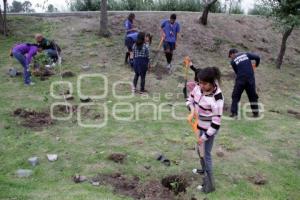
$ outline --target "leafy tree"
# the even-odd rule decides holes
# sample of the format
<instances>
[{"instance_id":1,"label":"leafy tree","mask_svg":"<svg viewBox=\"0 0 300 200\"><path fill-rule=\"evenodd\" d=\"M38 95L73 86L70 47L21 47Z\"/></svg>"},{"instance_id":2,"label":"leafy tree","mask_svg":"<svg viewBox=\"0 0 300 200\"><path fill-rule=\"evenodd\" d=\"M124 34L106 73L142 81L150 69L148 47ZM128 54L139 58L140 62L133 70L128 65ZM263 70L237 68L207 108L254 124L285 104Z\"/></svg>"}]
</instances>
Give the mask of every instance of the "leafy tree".
<instances>
[{"instance_id":1,"label":"leafy tree","mask_svg":"<svg viewBox=\"0 0 300 200\"><path fill-rule=\"evenodd\" d=\"M278 29L282 31L282 38L280 50L277 57L276 62L276 66L279 70L280 69L283 62L283 58L285 54L286 47L286 43L288 38L291 34L294 28L300 26L300 1L298 0L264 0L265 5L266 5L270 6L271 10L271 16L275 17L276 24L275 24Z\"/></svg>"}]
</instances>

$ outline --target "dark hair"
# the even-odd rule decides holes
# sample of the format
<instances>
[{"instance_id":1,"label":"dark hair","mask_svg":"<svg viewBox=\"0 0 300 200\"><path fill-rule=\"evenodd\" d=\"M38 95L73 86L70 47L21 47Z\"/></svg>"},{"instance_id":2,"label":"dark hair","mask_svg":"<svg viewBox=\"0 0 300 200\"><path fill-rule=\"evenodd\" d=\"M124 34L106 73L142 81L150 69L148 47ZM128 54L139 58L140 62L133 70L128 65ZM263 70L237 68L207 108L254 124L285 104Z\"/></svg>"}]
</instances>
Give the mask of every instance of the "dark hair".
<instances>
[{"instance_id":1,"label":"dark hair","mask_svg":"<svg viewBox=\"0 0 300 200\"><path fill-rule=\"evenodd\" d=\"M202 69L198 74L197 72L197 77L199 81L202 81L207 82L212 84L216 83L215 82L216 79L220 84L221 80L221 74L220 70L216 67L209 67Z\"/></svg>"},{"instance_id":2,"label":"dark hair","mask_svg":"<svg viewBox=\"0 0 300 200\"><path fill-rule=\"evenodd\" d=\"M143 32L139 32L137 36L137 38L136 45L139 50L141 50L145 41L145 33Z\"/></svg>"},{"instance_id":3,"label":"dark hair","mask_svg":"<svg viewBox=\"0 0 300 200\"><path fill-rule=\"evenodd\" d=\"M176 20L176 14L174 12L172 15L171 13L170 19Z\"/></svg>"},{"instance_id":4,"label":"dark hair","mask_svg":"<svg viewBox=\"0 0 300 200\"><path fill-rule=\"evenodd\" d=\"M30 43L26 43L27 46L34 46L39 47L39 45L38 44Z\"/></svg>"},{"instance_id":5,"label":"dark hair","mask_svg":"<svg viewBox=\"0 0 300 200\"><path fill-rule=\"evenodd\" d=\"M149 43L151 46L152 40L153 35L149 34L151 33L146 33L145 37L148 37L149 39Z\"/></svg>"},{"instance_id":6,"label":"dark hair","mask_svg":"<svg viewBox=\"0 0 300 200\"><path fill-rule=\"evenodd\" d=\"M229 50L228 57L229 57L233 54L238 53L238 50L234 48L233 48Z\"/></svg>"},{"instance_id":7,"label":"dark hair","mask_svg":"<svg viewBox=\"0 0 300 200\"><path fill-rule=\"evenodd\" d=\"M134 13L130 13L128 16L128 20L132 22L135 17L135 14Z\"/></svg>"}]
</instances>

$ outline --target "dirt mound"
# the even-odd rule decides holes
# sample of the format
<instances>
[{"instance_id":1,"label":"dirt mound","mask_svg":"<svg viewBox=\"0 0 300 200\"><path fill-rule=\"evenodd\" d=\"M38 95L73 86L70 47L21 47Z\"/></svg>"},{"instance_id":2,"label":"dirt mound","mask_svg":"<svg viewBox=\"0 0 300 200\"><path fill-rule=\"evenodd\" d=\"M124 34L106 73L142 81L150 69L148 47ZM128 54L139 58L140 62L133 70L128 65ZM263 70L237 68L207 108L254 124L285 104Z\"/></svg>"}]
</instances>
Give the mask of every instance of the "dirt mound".
<instances>
[{"instance_id":1,"label":"dirt mound","mask_svg":"<svg viewBox=\"0 0 300 200\"><path fill-rule=\"evenodd\" d=\"M61 113L69 114L71 110L73 113L77 112L78 105L77 107L77 105L73 105L71 109L70 106L62 105L56 105L54 108L54 113L58 112Z\"/></svg>"},{"instance_id":2,"label":"dirt mound","mask_svg":"<svg viewBox=\"0 0 300 200\"><path fill-rule=\"evenodd\" d=\"M98 174L96 177L92 178L92 182L98 182L102 185L110 185L114 188L114 192L118 194L120 194L131 197L135 199L151 199L156 200L169 199L173 199L175 198L174 193L170 190L162 186L159 181L149 181L143 184L141 183L140 182L138 177L128 177L119 173L114 173L106 175L102 174Z\"/></svg>"},{"instance_id":3,"label":"dirt mound","mask_svg":"<svg viewBox=\"0 0 300 200\"><path fill-rule=\"evenodd\" d=\"M49 113L50 112L45 112L29 111L24 109L18 108L13 113L13 115L24 119L24 120L22 123L23 126L36 129L40 129L42 127L48 126L52 124L53 122Z\"/></svg>"},{"instance_id":4,"label":"dirt mound","mask_svg":"<svg viewBox=\"0 0 300 200\"><path fill-rule=\"evenodd\" d=\"M175 196L173 192L167 188L162 186L160 182L161 181L155 180L147 182L140 188L140 190L144 196L145 199L151 199L155 200L166 199L175 199Z\"/></svg>"},{"instance_id":5,"label":"dirt mound","mask_svg":"<svg viewBox=\"0 0 300 200\"><path fill-rule=\"evenodd\" d=\"M250 176L249 175L248 180L254 184L259 185L265 185L267 182L266 176L265 178L262 174L258 173L254 176Z\"/></svg>"},{"instance_id":6,"label":"dirt mound","mask_svg":"<svg viewBox=\"0 0 300 200\"><path fill-rule=\"evenodd\" d=\"M288 114L295 115L293 116L297 119L300 119L300 112L295 110L289 109L287 111Z\"/></svg>"},{"instance_id":7,"label":"dirt mound","mask_svg":"<svg viewBox=\"0 0 300 200\"><path fill-rule=\"evenodd\" d=\"M96 177L92 178L93 183L94 182L98 182L102 185L110 185L114 188L114 192L120 194L132 197L135 199L140 199L144 197L144 195L138 191L139 179L138 177L129 178L119 173L109 174L111 175L98 174Z\"/></svg>"},{"instance_id":8,"label":"dirt mound","mask_svg":"<svg viewBox=\"0 0 300 200\"><path fill-rule=\"evenodd\" d=\"M36 69L31 73L35 76L40 77L40 80L44 81L45 80L49 77L53 75L55 75L55 74L54 70L45 68L46 69Z\"/></svg>"},{"instance_id":9,"label":"dirt mound","mask_svg":"<svg viewBox=\"0 0 300 200\"><path fill-rule=\"evenodd\" d=\"M63 78L70 77L74 77L75 75L76 74L71 71L65 71L61 74Z\"/></svg>"},{"instance_id":10,"label":"dirt mound","mask_svg":"<svg viewBox=\"0 0 300 200\"><path fill-rule=\"evenodd\" d=\"M177 195L182 192L186 192L186 189L189 185L187 179L185 177L178 175L173 175L163 178L161 182L164 187L169 188L169 190L171 190Z\"/></svg>"},{"instance_id":11,"label":"dirt mound","mask_svg":"<svg viewBox=\"0 0 300 200\"><path fill-rule=\"evenodd\" d=\"M123 163L125 158L126 158L127 155L122 153L111 153L113 154L109 155L108 159L113 161L117 163Z\"/></svg>"}]
</instances>

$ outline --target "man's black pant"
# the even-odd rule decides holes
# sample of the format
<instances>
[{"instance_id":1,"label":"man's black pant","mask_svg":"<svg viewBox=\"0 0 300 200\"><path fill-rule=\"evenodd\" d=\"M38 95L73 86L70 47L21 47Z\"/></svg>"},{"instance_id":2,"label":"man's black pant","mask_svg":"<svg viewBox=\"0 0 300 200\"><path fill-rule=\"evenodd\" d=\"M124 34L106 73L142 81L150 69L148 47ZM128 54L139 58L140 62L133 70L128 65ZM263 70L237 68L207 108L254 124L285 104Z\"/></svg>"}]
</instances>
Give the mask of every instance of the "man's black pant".
<instances>
[{"instance_id":1,"label":"man's black pant","mask_svg":"<svg viewBox=\"0 0 300 200\"><path fill-rule=\"evenodd\" d=\"M231 109L231 113L236 114L238 113L238 104L240 100L242 94L245 89L250 103L253 114L256 115L259 113L258 106L258 96L256 92L255 79L253 78L241 77L243 78L238 78L236 79L232 95L232 102Z\"/></svg>"}]
</instances>

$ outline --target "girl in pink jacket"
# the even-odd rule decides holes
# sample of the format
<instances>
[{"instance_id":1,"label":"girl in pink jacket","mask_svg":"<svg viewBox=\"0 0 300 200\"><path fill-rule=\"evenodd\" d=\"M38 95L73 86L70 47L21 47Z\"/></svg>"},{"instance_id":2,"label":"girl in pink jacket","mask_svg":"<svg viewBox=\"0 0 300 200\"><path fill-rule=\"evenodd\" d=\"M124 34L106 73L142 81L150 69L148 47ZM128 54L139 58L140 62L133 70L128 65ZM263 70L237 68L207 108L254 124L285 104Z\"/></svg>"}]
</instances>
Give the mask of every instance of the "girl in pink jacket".
<instances>
[{"instance_id":1,"label":"girl in pink jacket","mask_svg":"<svg viewBox=\"0 0 300 200\"><path fill-rule=\"evenodd\" d=\"M190 94L188 98L186 103L190 110L189 120L191 120L196 113L198 120L198 128L199 132L198 141L198 149L202 149L202 155L200 152L200 162L203 170L193 170L193 172L199 173L205 175L203 179L203 184L199 186L200 190L206 193L214 191L215 189L213 178L212 167L212 163L211 152L213 145L214 138L218 131L220 127L221 123L221 119L223 111L224 100L219 84L221 76L219 69L215 67L208 67L201 70L201 73L197 73L198 83L194 88Z\"/></svg>"}]
</instances>

